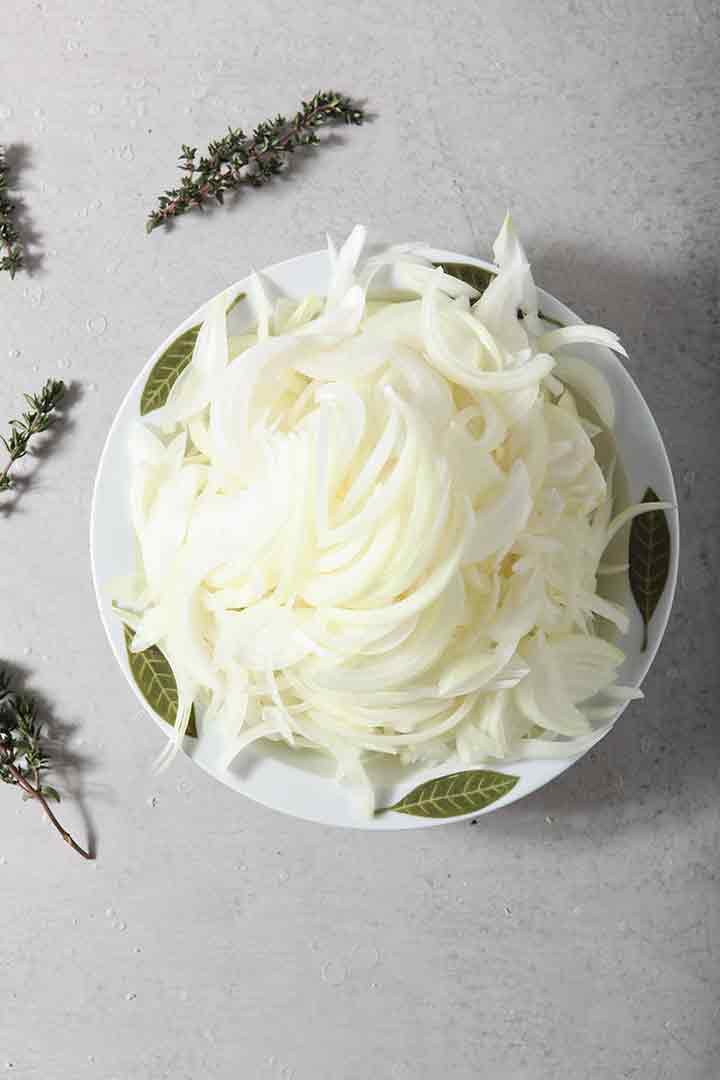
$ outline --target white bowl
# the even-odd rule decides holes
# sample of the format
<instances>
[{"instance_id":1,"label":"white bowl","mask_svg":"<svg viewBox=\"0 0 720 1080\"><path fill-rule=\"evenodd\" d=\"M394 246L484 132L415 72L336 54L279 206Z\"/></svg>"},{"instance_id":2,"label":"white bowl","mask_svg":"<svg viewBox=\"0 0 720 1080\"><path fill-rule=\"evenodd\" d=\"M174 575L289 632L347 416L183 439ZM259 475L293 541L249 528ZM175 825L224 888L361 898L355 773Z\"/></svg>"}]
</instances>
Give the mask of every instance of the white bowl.
<instances>
[{"instance_id":1,"label":"white bowl","mask_svg":"<svg viewBox=\"0 0 720 1080\"><path fill-rule=\"evenodd\" d=\"M359 819L342 787L320 765L318 756L254 744L228 770L219 765L219 746L210 733L184 742L187 754L203 769L229 787L269 807L313 822L376 830L417 828L447 823L447 819L430 819L389 812L369 820ZM126 449L130 425L139 414L140 398L147 376L159 356L178 335L201 320L203 308L199 308L168 336L139 372L119 408L110 429L98 466L91 514L90 541L93 580L101 618L114 655L138 701L167 737L170 730L145 702L129 671L121 622L112 610L107 583L134 570L134 544L129 512L129 461ZM638 388L618 358L606 348L584 345L579 351L607 377L616 403L615 443L631 500L640 500L648 485L663 499L676 502L673 478L661 435ZM671 537L671 564L667 583L650 625L647 650L641 652L642 622L625 582L624 597L631 620L630 631L621 643L627 657L618 677L623 684L639 686L650 668L666 627L676 586L679 540L677 512L668 514ZM329 275L327 252L320 251L284 261L266 269L262 274L284 294L298 299L310 292L323 295ZM527 795L552 780L576 761L578 757L533 761L504 761L496 767L519 778L511 792L479 813L488 813ZM466 767L451 760L437 769L384 767L379 772L380 805L389 805L420 782ZM582 321L569 309L548 294L540 290L542 312L567 324ZM469 263L488 269L490 264L459 254L437 250L431 253L437 261ZM239 330L244 316L241 304L230 316ZM245 280L235 283L239 290L247 284Z\"/></svg>"}]
</instances>

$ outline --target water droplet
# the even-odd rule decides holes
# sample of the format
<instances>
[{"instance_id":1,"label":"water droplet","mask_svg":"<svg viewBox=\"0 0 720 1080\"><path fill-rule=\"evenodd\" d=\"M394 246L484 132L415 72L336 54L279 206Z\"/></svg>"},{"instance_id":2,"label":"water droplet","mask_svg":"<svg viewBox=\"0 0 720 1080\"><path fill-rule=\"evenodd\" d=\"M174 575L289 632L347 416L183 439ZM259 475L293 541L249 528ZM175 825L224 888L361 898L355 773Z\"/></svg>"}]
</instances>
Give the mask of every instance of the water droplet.
<instances>
[{"instance_id":1,"label":"water droplet","mask_svg":"<svg viewBox=\"0 0 720 1080\"><path fill-rule=\"evenodd\" d=\"M2 104L0 107L0 120L6 120L11 117L13 112L12 107L6 104Z\"/></svg>"},{"instance_id":2,"label":"water droplet","mask_svg":"<svg viewBox=\"0 0 720 1080\"><path fill-rule=\"evenodd\" d=\"M66 50L69 52L73 52L78 50L80 46L78 42L74 39L66 39Z\"/></svg>"},{"instance_id":3,"label":"water droplet","mask_svg":"<svg viewBox=\"0 0 720 1080\"><path fill-rule=\"evenodd\" d=\"M58 367L62 369L69 369L71 365L71 361L69 357L64 357L58 360Z\"/></svg>"},{"instance_id":4,"label":"water droplet","mask_svg":"<svg viewBox=\"0 0 720 1080\"><path fill-rule=\"evenodd\" d=\"M116 155L121 159L127 161L133 161L135 156L133 146L130 144L125 144L119 148Z\"/></svg>"},{"instance_id":5,"label":"water droplet","mask_svg":"<svg viewBox=\"0 0 720 1080\"><path fill-rule=\"evenodd\" d=\"M32 647L28 646L25 646L23 650L23 655L28 656L32 654Z\"/></svg>"},{"instance_id":6,"label":"water droplet","mask_svg":"<svg viewBox=\"0 0 720 1080\"><path fill-rule=\"evenodd\" d=\"M347 969L341 962L334 960L329 960L322 965L321 972L322 980L332 986L338 986L342 984L347 977Z\"/></svg>"},{"instance_id":7,"label":"water droplet","mask_svg":"<svg viewBox=\"0 0 720 1080\"><path fill-rule=\"evenodd\" d=\"M286 883L289 879L289 875L287 871L281 870L278 875L278 883L282 884Z\"/></svg>"},{"instance_id":8,"label":"water droplet","mask_svg":"<svg viewBox=\"0 0 720 1080\"><path fill-rule=\"evenodd\" d=\"M87 388L88 391L93 392L97 391L98 389L98 384L97 384L93 382L90 382L86 384Z\"/></svg>"},{"instance_id":9,"label":"water droplet","mask_svg":"<svg viewBox=\"0 0 720 1080\"><path fill-rule=\"evenodd\" d=\"M141 954L142 952L142 947L140 946L135 946L133 950L135 954Z\"/></svg>"},{"instance_id":10,"label":"water droplet","mask_svg":"<svg viewBox=\"0 0 720 1080\"><path fill-rule=\"evenodd\" d=\"M125 994L125 1000L128 1001L132 1001L136 999L136 994L133 992L129 992Z\"/></svg>"},{"instance_id":11,"label":"water droplet","mask_svg":"<svg viewBox=\"0 0 720 1080\"><path fill-rule=\"evenodd\" d=\"M103 105L99 103L91 103L88 107L88 113L95 116L100 114L103 110Z\"/></svg>"},{"instance_id":12,"label":"water droplet","mask_svg":"<svg viewBox=\"0 0 720 1080\"><path fill-rule=\"evenodd\" d=\"M158 797L155 795L151 795L147 801L147 805L153 808L158 805Z\"/></svg>"},{"instance_id":13,"label":"water droplet","mask_svg":"<svg viewBox=\"0 0 720 1080\"><path fill-rule=\"evenodd\" d=\"M39 362L34 362L32 365L32 369L34 373L38 373L40 369L40 367Z\"/></svg>"},{"instance_id":14,"label":"water droplet","mask_svg":"<svg viewBox=\"0 0 720 1080\"><path fill-rule=\"evenodd\" d=\"M115 913L115 911L112 907L108 907L105 911L105 915L109 918L110 918L114 917Z\"/></svg>"},{"instance_id":15,"label":"water droplet","mask_svg":"<svg viewBox=\"0 0 720 1080\"><path fill-rule=\"evenodd\" d=\"M177 785L177 791L184 794L190 792L192 789L191 785L186 781L180 781Z\"/></svg>"},{"instance_id":16,"label":"water droplet","mask_svg":"<svg viewBox=\"0 0 720 1080\"><path fill-rule=\"evenodd\" d=\"M506 916L510 916L512 915L512 911L510 907L509 906L505 906L504 908L504 912Z\"/></svg>"},{"instance_id":17,"label":"water droplet","mask_svg":"<svg viewBox=\"0 0 720 1080\"><path fill-rule=\"evenodd\" d=\"M11 360L15 360L19 358L22 354L20 349L15 348L11 348L8 352L8 356Z\"/></svg>"},{"instance_id":18,"label":"water droplet","mask_svg":"<svg viewBox=\"0 0 720 1080\"><path fill-rule=\"evenodd\" d=\"M42 662L46 663L47 662L49 661L49 656L46 654L42 654L40 658Z\"/></svg>"},{"instance_id":19,"label":"water droplet","mask_svg":"<svg viewBox=\"0 0 720 1080\"><path fill-rule=\"evenodd\" d=\"M107 319L104 315L99 315L94 317L89 318L86 323L86 327L89 333L94 336L100 336L106 332L108 324Z\"/></svg>"},{"instance_id":20,"label":"water droplet","mask_svg":"<svg viewBox=\"0 0 720 1080\"><path fill-rule=\"evenodd\" d=\"M216 68L218 72L222 72L225 68L225 62L223 59L219 59L216 64Z\"/></svg>"},{"instance_id":21,"label":"water droplet","mask_svg":"<svg viewBox=\"0 0 720 1080\"><path fill-rule=\"evenodd\" d=\"M73 918L72 923L73 926L78 926L79 924L79 919L75 918Z\"/></svg>"},{"instance_id":22,"label":"water droplet","mask_svg":"<svg viewBox=\"0 0 720 1080\"><path fill-rule=\"evenodd\" d=\"M0 865L6 865L7 863L7 858L4 856L0 856Z\"/></svg>"},{"instance_id":23,"label":"water droplet","mask_svg":"<svg viewBox=\"0 0 720 1080\"><path fill-rule=\"evenodd\" d=\"M45 292L41 286L33 285L29 285L24 288L23 293L24 297L28 300L31 306L38 307L44 302Z\"/></svg>"},{"instance_id":24,"label":"water droplet","mask_svg":"<svg viewBox=\"0 0 720 1080\"><path fill-rule=\"evenodd\" d=\"M123 932L127 930L127 925L124 921L120 921L113 924L115 925L112 927L118 930L118 931Z\"/></svg>"}]
</instances>

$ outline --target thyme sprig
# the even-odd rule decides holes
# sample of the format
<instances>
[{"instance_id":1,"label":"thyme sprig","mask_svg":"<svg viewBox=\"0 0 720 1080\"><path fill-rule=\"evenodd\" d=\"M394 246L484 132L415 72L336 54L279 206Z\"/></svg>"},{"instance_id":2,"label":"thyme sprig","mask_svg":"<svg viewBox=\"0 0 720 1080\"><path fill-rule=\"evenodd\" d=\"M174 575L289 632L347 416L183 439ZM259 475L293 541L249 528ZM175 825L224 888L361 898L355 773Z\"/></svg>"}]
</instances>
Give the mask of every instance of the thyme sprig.
<instances>
[{"instance_id":1,"label":"thyme sprig","mask_svg":"<svg viewBox=\"0 0 720 1080\"><path fill-rule=\"evenodd\" d=\"M0 146L0 271L7 271L12 279L23 264L23 246L14 221L14 215L15 207L7 195L9 187L8 168L5 149Z\"/></svg>"},{"instance_id":2,"label":"thyme sprig","mask_svg":"<svg viewBox=\"0 0 720 1080\"><path fill-rule=\"evenodd\" d=\"M39 717L36 703L33 698L13 690L8 672L0 668L0 781L18 787L25 798L39 803L49 820L68 845L85 859L92 859L93 855L81 847L60 823L50 804L61 799L55 788L45 783L44 775L50 765L43 734L43 722ZM9 436L0 438L8 454L8 460L0 475L0 492L6 491L14 485L10 473L14 464L27 454L31 440L49 427L53 413L60 403L65 392L65 384L60 380L49 379L39 393L24 395L28 408L21 419L11 420Z\"/></svg>"},{"instance_id":3,"label":"thyme sprig","mask_svg":"<svg viewBox=\"0 0 720 1080\"><path fill-rule=\"evenodd\" d=\"M317 146L320 142L316 128L332 122L360 125L365 118L364 111L345 96L331 91L317 92L310 101L302 102L301 108L290 120L282 115L258 125L250 137L240 129L228 128L228 134L210 143L205 155L198 158L196 148L183 144L178 165L184 173L179 187L167 191L159 197L157 207L149 216L146 226L147 233L194 208L201 209L209 202L223 203L225 194L245 186L261 187L286 168L291 154L298 149Z\"/></svg>"},{"instance_id":4,"label":"thyme sprig","mask_svg":"<svg viewBox=\"0 0 720 1080\"><path fill-rule=\"evenodd\" d=\"M78 844L67 830L62 826L50 805L51 801L60 802L60 797L55 788L45 783L44 776L50 763L43 739L43 722L38 718L36 702L30 697L13 691L7 671L0 670L0 781L20 787L26 799L38 802L54 827L70 847L84 858L90 860L94 857Z\"/></svg>"},{"instance_id":5,"label":"thyme sprig","mask_svg":"<svg viewBox=\"0 0 720 1080\"><path fill-rule=\"evenodd\" d=\"M61 380L48 379L38 395L28 394L24 395L29 409L22 414L22 418L10 421L10 434L6 437L0 435L0 440L5 447L9 458L4 468L0 472L0 492L6 491L14 485L10 473L15 463L27 454L30 442L33 437L47 430L51 422L52 414L60 403L65 392L65 383Z\"/></svg>"}]
</instances>

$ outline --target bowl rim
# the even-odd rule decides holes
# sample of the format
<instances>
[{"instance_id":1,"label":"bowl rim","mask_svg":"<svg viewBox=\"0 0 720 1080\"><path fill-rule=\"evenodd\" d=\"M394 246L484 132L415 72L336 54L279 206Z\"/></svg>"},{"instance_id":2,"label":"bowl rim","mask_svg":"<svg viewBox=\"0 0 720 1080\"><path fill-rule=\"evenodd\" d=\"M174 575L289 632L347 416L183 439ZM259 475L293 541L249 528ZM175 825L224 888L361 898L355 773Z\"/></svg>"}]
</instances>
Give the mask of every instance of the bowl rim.
<instances>
[{"instance_id":1,"label":"bowl rim","mask_svg":"<svg viewBox=\"0 0 720 1080\"><path fill-rule=\"evenodd\" d=\"M583 757L610 732L605 731L583 751L571 757L547 759L547 774L514 787L509 793L482 810L446 819L411 817L399 814L370 819L333 820L276 804L229 781L227 771L216 767L183 749L187 756L204 771L230 789L268 808L300 820L328 826L374 832L403 831L409 828L423 828L460 823L500 809L530 795L562 774ZM138 702L168 739L168 725L156 715L140 693L114 635L112 625L107 615L103 590L108 585L100 580L96 547L99 496L105 466L117 431L125 418L126 410L158 358L181 333L198 322L212 296L179 323L153 352L133 378L113 416L96 465L89 521L89 549L92 581L99 616L110 648ZM678 576L680 545L678 502L672 468L662 435L644 396L625 365L611 353L617 370L633 389L652 432L654 447L666 476L673 508L667 515L672 539L669 575L660 602L654 614L647 645L636 681L638 688L646 677L664 638L675 598ZM461 263L492 271L497 269L490 261L429 245L417 245L417 249L434 261ZM283 273L312 259L327 258L327 249L318 249L267 265L261 274ZM538 285L538 296L546 309L576 323L585 322L574 311ZM529 761L508 759L487 766L501 772L514 765L516 771L528 765ZM441 775L458 769L447 763L434 769L424 769L413 786L429 778L425 773ZM250 273L215 293L239 291L246 287L250 279ZM619 705L613 725L617 723L630 702Z\"/></svg>"}]
</instances>

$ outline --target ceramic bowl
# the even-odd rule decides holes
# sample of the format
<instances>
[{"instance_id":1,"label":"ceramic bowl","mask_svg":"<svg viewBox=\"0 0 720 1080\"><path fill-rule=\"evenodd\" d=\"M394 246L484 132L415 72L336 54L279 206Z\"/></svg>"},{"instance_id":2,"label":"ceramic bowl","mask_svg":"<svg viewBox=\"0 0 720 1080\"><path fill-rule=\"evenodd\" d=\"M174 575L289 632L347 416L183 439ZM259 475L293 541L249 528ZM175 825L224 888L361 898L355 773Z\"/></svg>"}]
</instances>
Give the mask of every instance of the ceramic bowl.
<instances>
[{"instance_id":1,"label":"ceramic bowl","mask_svg":"<svg viewBox=\"0 0 720 1080\"><path fill-rule=\"evenodd\" d=\"M344 789L333 780L332 771L319 755L279 748L277 744L255 743L229 768L220 767L220 742L201 730L200 739L185 739L185 750L196 764L230 788L266 806L317 823L376 830L419 828L446 823L447 819L431 819L389 812L369 820L358 818ZM112 610L108 582L134 570L134 544L129 512L129 461L127 453L128 431L138 415L142 389L156 360L181 333L202 320L203 305L172 332L136 375L111 425L97 471L92 508L90 545L93 579L102 622L116 660L143 709L167 736L169 729L140 695L128 666L122 624ZM672 473L660 432L637 386L620 360L606 348L585 345L578 351L602 371L610 385L616 405L615 445L629 500L639 500L648 486L675 505L676 499ZM642 623L624 576L611 587L620 590L631 618L630 630L621 643L627 657L618 677L622 684L641 686L662 639L671 609L677 574L679 533L676 513L668 513L671 536L671 564L667 584L650 625L647 649L642 650ZM329 275L328 253L320 251L283 261L264 270L263 275L280 293L298 299L311 292L323 295ZM503 761L497 768L520 777L512 791L480 813L494 811L542 787L572 765L578 756L532 761ZM376 773L381 805L388 805L422 781L465 767L452 760L436 769L385 766ZM542 312L566 324L583 321L555 298L540 290ZM461 262L489 269L489 264L459 254L433 250L436 261ZM230 331L239 331L252 317L243 303L230 314ZM248 281L236 282L239 291Z\"/></svg>"}]
</instances>

